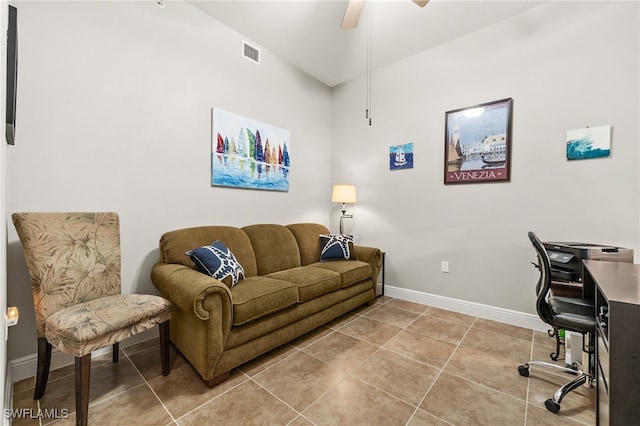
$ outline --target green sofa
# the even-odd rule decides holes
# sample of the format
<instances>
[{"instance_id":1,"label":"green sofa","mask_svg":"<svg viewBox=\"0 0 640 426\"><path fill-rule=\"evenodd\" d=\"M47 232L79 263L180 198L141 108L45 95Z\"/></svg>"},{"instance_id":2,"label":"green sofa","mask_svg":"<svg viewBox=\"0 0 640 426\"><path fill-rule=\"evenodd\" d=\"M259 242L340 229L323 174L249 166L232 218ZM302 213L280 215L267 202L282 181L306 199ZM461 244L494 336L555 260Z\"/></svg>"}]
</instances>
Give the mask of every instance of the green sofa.
<instances>
[{"instance_id":1,"label":"green sofa","mask_svg":"<svg viewBox=\"0 0 640 426\"><path fill-rule=\"evenodd\" d=\"M196 370L208 386L213 386L229 378L230 370L362 305L374 303L377 278L382 264L382 252L377 248L354 246L356 260L342 260L320 261L320 234L329 234L329 230L323 225L311 223L300 223L291 225L261 224L240 228L227 226L205 226L175 230L163 234L160 240L159 261L152 269L151 276L153 283L172 304L171 323L171 341ZM229 248L244 270L244 280L232 287L195 269L195 264L185 252L220 240Z\"/></svg>"}]
</instances>

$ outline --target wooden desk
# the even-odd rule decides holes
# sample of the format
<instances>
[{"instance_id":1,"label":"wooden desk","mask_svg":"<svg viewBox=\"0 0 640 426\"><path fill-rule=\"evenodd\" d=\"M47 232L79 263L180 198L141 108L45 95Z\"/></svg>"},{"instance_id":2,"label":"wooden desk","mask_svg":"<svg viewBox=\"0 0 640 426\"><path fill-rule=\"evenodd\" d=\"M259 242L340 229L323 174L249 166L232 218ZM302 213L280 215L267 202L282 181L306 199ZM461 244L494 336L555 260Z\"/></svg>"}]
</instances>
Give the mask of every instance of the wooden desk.
<instances>
[{"instance_id":1,"label":"wooden desk","mask_svg":"<svg viewBox=\"0 0 640 426\"><path fill-rule=\"evenodd\" d=\"M608 322L599 318L596 330L596 364L595 372L597 379L597 405L596 409L597 425L636 425L640 416L640 265L628 263L584 260L583 284L585 297L594 297L597 314L604 308L608 309Z\"/></svg>"}]
</instances>

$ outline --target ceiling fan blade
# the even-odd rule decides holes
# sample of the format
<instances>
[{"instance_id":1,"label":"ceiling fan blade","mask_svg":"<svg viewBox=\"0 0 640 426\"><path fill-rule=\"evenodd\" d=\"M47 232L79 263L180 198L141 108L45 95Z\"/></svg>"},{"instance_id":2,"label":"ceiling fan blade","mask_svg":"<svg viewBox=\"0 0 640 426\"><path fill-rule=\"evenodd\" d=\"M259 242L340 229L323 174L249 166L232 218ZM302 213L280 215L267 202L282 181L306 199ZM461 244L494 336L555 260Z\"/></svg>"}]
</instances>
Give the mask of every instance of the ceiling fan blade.
<instances>
[{"instance_id":1,"label":"ceiling fan blade","mask_svg":"<svg viewBox=\"0 0 640 426\"><path fill-rule=\"evenodd\" d=\"M426 6L429 1L430 0L412 0L414 3L421 7L422 7Z\"/></svg>"},{"instance_id":2,"label":"ceiling fan blade","mask_svg":"<svg viewBox=\"0 0 640 426\"><path fill-rule=\"evenodd\" d=\"M341 29L352 29L357 27L360 15L364 2L364 0L349 0L343 19L341 26Z\"/></svg>"}]
</instances>

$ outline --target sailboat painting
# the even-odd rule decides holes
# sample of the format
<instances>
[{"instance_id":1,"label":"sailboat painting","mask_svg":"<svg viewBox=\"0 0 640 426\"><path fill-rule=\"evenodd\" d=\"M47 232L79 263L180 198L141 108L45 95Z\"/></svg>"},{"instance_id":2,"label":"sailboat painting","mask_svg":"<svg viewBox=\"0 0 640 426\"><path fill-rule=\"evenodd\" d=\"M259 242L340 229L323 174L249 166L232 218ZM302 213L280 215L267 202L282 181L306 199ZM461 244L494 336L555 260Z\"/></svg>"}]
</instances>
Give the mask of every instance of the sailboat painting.
<instances>
[{"instance_id":1,"label":"sailboat painting","mask_svg":"<svg viewBox=\"0 0 640 426\"><path fill-rule=\"evenodd\" d=\"M410 169L413 168L413 159L414 155L413 150L413 142L410 142L400 145L391 146L389 150L389 158L390 170Z\"/></svg>"},{"instance_id":2,"label":"sailboat painting","mask_svg":"<svg viewBox=\"0 0 640 426\"><path fill-rule=\"evenodd\" d=\"M566 154L568 160L599 158L609 157L611 149L611 126L599 126L601 127L587 128L567 131Z\"/></svg>"},{"instance_id":3,"label":"sailboat painting","mask_svg":"<svg viewBox=\"0 0 640 426\"><path fill-rule=\"evenodd\" d=\"M253 189L281 191L289 191L290 161L290 131L213 107L212 117L211 166L212 173L211 180L212 186L222 186Z\"/></svg>"}]
</instances>

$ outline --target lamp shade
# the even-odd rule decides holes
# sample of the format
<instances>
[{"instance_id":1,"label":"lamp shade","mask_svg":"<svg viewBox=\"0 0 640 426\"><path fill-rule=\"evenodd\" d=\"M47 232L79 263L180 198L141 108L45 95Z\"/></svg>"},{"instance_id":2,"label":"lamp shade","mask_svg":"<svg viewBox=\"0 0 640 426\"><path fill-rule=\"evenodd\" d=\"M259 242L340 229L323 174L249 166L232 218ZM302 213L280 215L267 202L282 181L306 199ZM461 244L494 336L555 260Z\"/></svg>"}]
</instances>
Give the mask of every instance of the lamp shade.
<instances>
[{"instance_id":1,"label":"lamp shade","mask_svg":"<svg viewBox=\"0 0 640 426\"><path fill-rule=\"evenodd\" d=\"M339 184L339 185L333 185L332 202L341 203L356 203L356 189L354 185L349 185Z\"/></svg>"}]
</instances>

